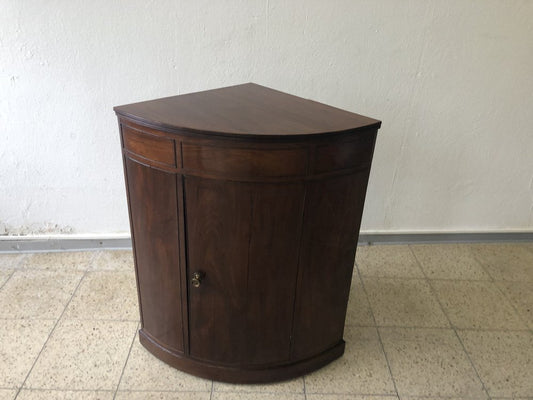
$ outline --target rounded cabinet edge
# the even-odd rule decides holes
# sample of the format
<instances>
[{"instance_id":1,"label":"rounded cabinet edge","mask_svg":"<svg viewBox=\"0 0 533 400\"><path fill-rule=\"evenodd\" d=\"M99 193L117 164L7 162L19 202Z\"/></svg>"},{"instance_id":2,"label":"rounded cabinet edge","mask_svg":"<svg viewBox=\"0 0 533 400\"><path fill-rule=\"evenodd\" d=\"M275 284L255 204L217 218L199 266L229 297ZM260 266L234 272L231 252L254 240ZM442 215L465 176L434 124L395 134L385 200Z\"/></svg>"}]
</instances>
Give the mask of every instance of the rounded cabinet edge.
<instances>
[{"instance_id":1,"label":"rounded cabinet edge","mask_svg":"<svg viewBox=\"0 0 533 400\"><path fill-rule=\"evenodd\" d=\"M333 174L349 172L370 167L377 132L377 128L341 134L327 134L310 136L306 138L283 136L266 141L260 136L232 137L223 137L207 133L201 134L172 133L160 128L139 125L137 121L119 117L123 152L134 160L169 172L215 179L256 182L277 182L316 179Z\"/></svg>"}]
</instances>

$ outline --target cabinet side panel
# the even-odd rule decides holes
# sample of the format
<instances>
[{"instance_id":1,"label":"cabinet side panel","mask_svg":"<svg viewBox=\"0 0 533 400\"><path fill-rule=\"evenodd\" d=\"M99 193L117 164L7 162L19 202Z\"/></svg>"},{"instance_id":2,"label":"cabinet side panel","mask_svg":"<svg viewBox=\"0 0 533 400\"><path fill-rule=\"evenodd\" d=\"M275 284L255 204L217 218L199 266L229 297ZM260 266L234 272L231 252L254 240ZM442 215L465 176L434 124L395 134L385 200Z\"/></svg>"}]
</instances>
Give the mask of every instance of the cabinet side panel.
<instances>
[{"instance_id":1,"label":"cabinet side panel","mask_svg":"<svg viewBox=\"0 0 533 400\"><path fill-rule=\"evenodd\" d=\"M200 288L190 288L189 326L190 330L190 354L195 358L228 365L262 365L289 360L291 324L293 311L297 261L297 251L303 204L304 184L250 184L220 181L187 177L186 184L187 222L190 272L200 270L206 274Z\"/></svg>"},{"instance_id":2,"label":"cabinet side panel","mask_svg":"<svg viewBox=\"0 0 533 400\"><path fill-rule=\"evenodd\" d=\"M134 234L138 281L143 319L143 329L164 346L174 350L183 351L183 341L181 303L178 225L178 210L176 180L175 174L164 172L138 163L126 157L127 178L132 222Z\"/></svg>"},{"instance_id":3,"label":"cabinet side panel","mask_svg":"<svg viewBox=\"0 0 533 400\"><path fill-rule=\"evenodd\" d=\"M351 283L355 254L369 171L363 171L354 174L308 183L300 257L294 325L294 342L292 352L292 359L301 359L309 357L334 346L342 340L348 297Z\"/></svg>"}]
</instances>

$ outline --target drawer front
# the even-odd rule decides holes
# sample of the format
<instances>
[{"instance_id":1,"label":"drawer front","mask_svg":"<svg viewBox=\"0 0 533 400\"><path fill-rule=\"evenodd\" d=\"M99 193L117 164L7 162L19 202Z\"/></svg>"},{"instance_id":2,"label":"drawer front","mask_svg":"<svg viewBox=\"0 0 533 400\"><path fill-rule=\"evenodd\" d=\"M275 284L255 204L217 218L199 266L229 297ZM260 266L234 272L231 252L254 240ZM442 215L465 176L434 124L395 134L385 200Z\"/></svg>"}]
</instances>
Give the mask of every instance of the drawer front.
<instances>
[{"instance_id":1,"label":"drawer front","mask_svg":"<svg viewBox=\"0 0 533 400\"><path fill-rule=\"evenodd\" d=\"M232 177L277 177L302 176L306 174L307 166L307 150L303 148L275 149L239 148L218 147L211 145L200 145L188 143L182 143L183 168L188 171Z\"/></svg>"},{"instance_id":2,"label":"drawer front","mask_svg":"<svg viewBox=\"0 0 533 400\"><path fill-rule=\"evenodd\" d=\"M322 173L346 169L369 167L371 162L373 151L375 133L359 136L358 138L347 141L337 143L321 145L317 146L313 169L313 173Z\"/></svg>"},{"instance_id":3,"label":"drawer front","mask_svg":"<svg viewBox=\"0 0 533 400\"><path fill-rule=\"evenodd\" d=\"M122 131L124 147L127 151L152 161L174 167L176 164L174 145L174 140L157 136L139 131L124 125L123 124Z\"/></svg>"}]
</instances>

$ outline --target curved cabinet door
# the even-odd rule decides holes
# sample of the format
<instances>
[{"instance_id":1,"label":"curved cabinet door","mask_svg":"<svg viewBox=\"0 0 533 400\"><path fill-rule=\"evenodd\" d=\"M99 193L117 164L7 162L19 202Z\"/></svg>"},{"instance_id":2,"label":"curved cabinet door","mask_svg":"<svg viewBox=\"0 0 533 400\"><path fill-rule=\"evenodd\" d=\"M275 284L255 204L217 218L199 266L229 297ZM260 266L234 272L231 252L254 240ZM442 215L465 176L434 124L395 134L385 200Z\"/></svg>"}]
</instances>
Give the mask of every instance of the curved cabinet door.
<instances>
[{"instance_id":1,"label":"curved cabinet door","mask_svg":"<svg viewBox=\"0 0 533 400\"><path fill-rule=\"evenodd\" d=\"M176 174L164 172L136 162L126 156L125 162L132 231L136 264L136 270L143 331L168 348L183 352L183 339L181 303L178 219L177 184Z\"/></svg>"},{"instance_id":2,"label":"curved cabinet door","mask_svg":"<svg viewBox=\"0 0 533 400\"><path fill-rule=\"evenodd\" d=\"M189 309L190 355L195 358L228 365L262 365L281 362L289 359L291 342L291 332L298 259L298 244L300 233L304 199L304 187L302 183L281 184L283 190L279 189L280 184L225 182L186 176L185 183L186 219L188 243ZM198 288L191 284L191 278L196 271L205 274Z\"/></svg>"},{"instance_id":3,"label":"curved cabinet door","mask_svg":"<svg viewBox=\"0 0 533 400\"><path fill-rule=\"evenodd\" d=\"M295 360L304 359L334 346L342 341L347 304L350 288L359 230L369 171L367 170L351 174L308 183L306 199L306 205L300 257L300 276L298 284L294 326L294 344L292 356Z\"/></svg>"}]
</instances>

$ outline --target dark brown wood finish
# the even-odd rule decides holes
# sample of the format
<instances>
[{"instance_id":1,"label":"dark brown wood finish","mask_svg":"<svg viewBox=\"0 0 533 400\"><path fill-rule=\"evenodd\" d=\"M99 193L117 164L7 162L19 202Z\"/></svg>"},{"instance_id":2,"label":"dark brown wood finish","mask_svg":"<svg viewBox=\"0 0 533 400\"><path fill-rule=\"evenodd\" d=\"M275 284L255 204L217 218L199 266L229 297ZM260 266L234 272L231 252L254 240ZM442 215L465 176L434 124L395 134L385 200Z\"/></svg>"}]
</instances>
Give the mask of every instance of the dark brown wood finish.
<instances>
[{"instance_id":1,"label":"dark brown wood finish","mask_svg":"<svg viewBox=\"0 0 533 400\"><path fill-rule=\"evenodd\" d=\"M154 135L134 129L127 126L122 129L124 148L129 152L145 159L147 163L156 165L160 163L167 166L174 167L176 164L175 156L174 141L166 138Z\"/></svg>"},{"instance_id":2,"label":"dark brown wood finish","mask_svg":"<svg viewBox=\"0 0 533 400\"><path fill-rule=\"evenodd\" d=\"M345 316L351 281L360 222L362 214L368 170L339 177L324 181L318 181L308 184L303 231L300 254L300 277L297 290L298 294L294 318L294 343L292 355L293 359L305 359L320 351L324 351L340 342L343 334Z\"/></svg>"},{"instance_id":3,"label":"dark brown wood finish","mask_svg":"<svg viewBox=\"0 0 533 400\"><path fill-rule=\"evenodd\" d=\"M161 345L173 350L183 351L183 341L181 308L180 269L178 241L178 206L176 194L176 181L174 175L146 166L126 158L127 179L129 186L129 197L135 242L136 272L138 276L138 288L140 295L140 305L143 317L142 328L159 341Z\"/></svg>"},{"instance_id":4,"label":"dark brown wood finish","mask_svg":"<svg viewBox=\"0 0 533 400\"><path fill-rule=\"evenodd\" d=\"M285 136L300 136L357 130L363 128L379 128L380 121L309 100L294 96L252 83L240 85L137 103L115 107L115 112L121 116L156 127L199 133L242 137L247 136L271 136L279 139Z\"/></svg>"},{"instance_id":5,"label":"dark brown wood finish","mask_svg":"<svg viewBox=\"0 0 533 400\"><path fill-rule=\"evenodd\" d=\"M307 153L305 149L283 148L279 149L235 148L227 148L218 146L184 143L182 147L183 151L183 167L191 172L212 174L219 175L223 177L232 176L244 178L251 177L256 179L262 177L280 177L305 175L307 166Z\"/></svg>"},{"instance_id":6,"label":"dark brown wood finish","mask_svg":"<svg viewBox=\"0 0 533 400\"><path fill-rule=\"evenodd\" d=\"M298 233L300 229L300 219L303 209L304 184L286 184L281 191L279 185L240 183L186 177L188 239L195 246L189 246L189 270L206 273L200 288L189 287L190 355L199 359L231 365L259 365L289 360L290 339L297 267ZM274 215L278 223L271 223Z\"/></svg>"},{"instance_id":7,"label":"dark brown wood finish","mask_svg":"<svg viewBox=\"0 0 533 400\"><path fill-rule=\"evenodd\" d=\"M199 376L230 382L263 382L286 379L311 371L340 356L344 350L343 329L357 240L377 129L379 121L252 84L116 107L120 124L142 320L141 343L156 356L175 367Z\"/></svg>"}]
</instances>

